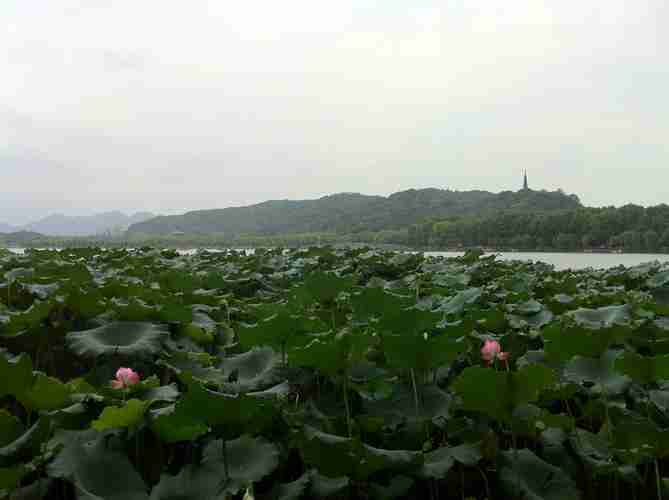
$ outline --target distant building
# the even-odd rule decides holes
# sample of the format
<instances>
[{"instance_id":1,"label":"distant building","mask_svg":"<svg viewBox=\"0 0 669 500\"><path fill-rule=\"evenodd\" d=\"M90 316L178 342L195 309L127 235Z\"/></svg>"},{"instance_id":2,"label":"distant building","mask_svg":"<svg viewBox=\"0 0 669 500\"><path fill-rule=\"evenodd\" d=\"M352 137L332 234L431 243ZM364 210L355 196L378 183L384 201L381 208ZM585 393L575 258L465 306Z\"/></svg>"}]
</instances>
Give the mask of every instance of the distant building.
<instances>
[{"instance_id":1,"label":"distant building","mask_svg":"<svg viewBox=\"0 0 669 500\"><path fill-rule=\"evenodd\" d=\"M527 175L526 169L524 172L523 185L522 191L529 191Z\"/></svg>"}]
</instances>

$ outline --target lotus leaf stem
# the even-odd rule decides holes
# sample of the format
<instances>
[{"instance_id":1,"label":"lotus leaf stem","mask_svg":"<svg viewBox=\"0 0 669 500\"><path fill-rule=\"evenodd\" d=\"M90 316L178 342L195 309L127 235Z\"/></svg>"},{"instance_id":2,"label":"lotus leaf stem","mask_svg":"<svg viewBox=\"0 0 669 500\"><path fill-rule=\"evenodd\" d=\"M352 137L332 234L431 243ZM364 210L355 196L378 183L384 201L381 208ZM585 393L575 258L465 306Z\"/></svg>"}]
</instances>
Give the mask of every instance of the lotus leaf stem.
<instances>
[{"instance_id":1,"label":"lotus leaf stem","mask_svg":"<svg viewBox=\"0 0 669 500\"><path fill-rule=\"evenodd\" d=\"M657 494L658 500L662 500L662 492L661 485L662 487L658 459L656 459L654 463L655 467L656 482L657 490Z\"/></svg>"}]
</instances>

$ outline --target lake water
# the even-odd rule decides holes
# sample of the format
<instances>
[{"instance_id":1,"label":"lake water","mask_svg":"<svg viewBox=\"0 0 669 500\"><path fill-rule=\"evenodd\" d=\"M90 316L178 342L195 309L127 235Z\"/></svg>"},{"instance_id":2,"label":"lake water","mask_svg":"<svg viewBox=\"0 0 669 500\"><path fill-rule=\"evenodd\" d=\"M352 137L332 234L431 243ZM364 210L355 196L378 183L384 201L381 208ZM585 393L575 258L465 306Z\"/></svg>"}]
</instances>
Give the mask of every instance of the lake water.
<instances>
[{"instance_id":1,"label":"lake water","mask_svg":"<svg viewBox=\"0 0 669 500\"><path fill-rule=\"evenodd\" d=\"M597 253L570 253L548 252L501 252L496 254L503 260L541 261L552 265L558 270L592 268L596 269L609 268L620 266L632 267L637 265L654 261L669 262L669 254ZM428 256L435 256L454 257L463 255L463 252L423 252ZM20 255L24 252L24 248L10 248L9 250ZM195 254L196 249L180 250L182 254Z\"/></svg>"},{"instance_id":2,"label":"lake water","mask_svg":"<svg viewBox=\"0 0 669 500\"><path fill-rule=\"evenodd\" d=\"M654 261L669 262L669 254L599 253L570 253L548 252L500 252L496 254L503 260L541 261L553 265L556 270L595 268L593 269L606 269L622 265L628 267L632 267L637 265ZM462 256L464 252L423 252L428 256L440 256L449 257Z\"/></svg>"}]
</instances>

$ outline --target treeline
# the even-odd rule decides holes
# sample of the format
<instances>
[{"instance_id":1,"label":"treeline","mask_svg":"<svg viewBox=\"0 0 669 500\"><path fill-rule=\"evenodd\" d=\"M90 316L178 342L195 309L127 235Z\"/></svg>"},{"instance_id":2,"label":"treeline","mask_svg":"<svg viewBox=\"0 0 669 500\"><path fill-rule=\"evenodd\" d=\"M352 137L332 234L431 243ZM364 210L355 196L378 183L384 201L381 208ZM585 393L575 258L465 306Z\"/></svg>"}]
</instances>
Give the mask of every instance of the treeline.
<instances>
[{"instance_id":1,"label":"treeline","mask_svg":"<svg viewBox=\"0 0 669 500\"><path fill-rule=\"evenodd\" d=\"M340 234L329 232L319 232L286 234L265 236L251 235L227 235L222 233L200 234L155 235L138 233L126 234L118 236L72 237L52 237L41 235L28 239L7 238L0 233L0 247L65 248L90 247L115 248L128 248L148 246L158 248L178 248L182 249L203 248L248 248L271 247L304 247L320 245L342 245L371 244L388 247L406 246L407 242L407 230L388 230L376 232L362 232L351 234Z\"/></svg>"},{"instance_id":2,"label":"treeline","mask_svg":"<svg viewBox=\"0 0 669 500\"><path fill-rule=\"evenodd\" d=\"M429 220L423 223L410 226L408 230L408 244L413 247L452 248L480 246L498 249L578 251L583 250L619 250L629 252L669 252L669 205L664 204L646 208L631 204L622 207L588 208L548 213L507 213L481 218L475 217L453 218L441 220Z\"/></svg>"}]
</instances>

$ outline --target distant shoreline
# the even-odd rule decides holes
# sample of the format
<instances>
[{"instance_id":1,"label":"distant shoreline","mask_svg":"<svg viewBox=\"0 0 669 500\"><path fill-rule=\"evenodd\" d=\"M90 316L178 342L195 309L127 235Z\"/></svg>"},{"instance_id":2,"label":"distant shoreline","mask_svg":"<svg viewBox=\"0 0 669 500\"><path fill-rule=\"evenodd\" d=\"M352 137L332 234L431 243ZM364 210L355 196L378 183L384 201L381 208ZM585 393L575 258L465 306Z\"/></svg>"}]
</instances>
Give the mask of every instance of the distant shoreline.
<instances>
[{"instance_id":1,"label":"distant shoreline","mask_svg":"<svg viewBox=\"0 0 669 500\"><path fill-rule=\"evenodd\" d=\"M42 249L46 248L55 249L90 247L121 248L138 248L144 246L158 248L184 250L212 249L217 250L244 250L270 248L308 248L318 246L331 246L337 248L371 248L389 251L429 253L462 253L479 247L464 248L460 247L453 248L415 247L400 245L365 243L338 243L317 245L201 245L182 242L178 244L171 242L163 244L121 244L112 242L92 241L77 241L75 245L50 245L43 242L34 245L28 244L19 245L13 244L8 245L0 243L0 249L16 250L29 249ZM530 253L563 254L582 254L605 255L615 254L634 255L669 255L669 252L655 251L627 251L616 249L588 249L584 250L542 249L485 248L480 248L487 254L502 253L513 253L526 254Z\"/></svg>"}]
</instances>

